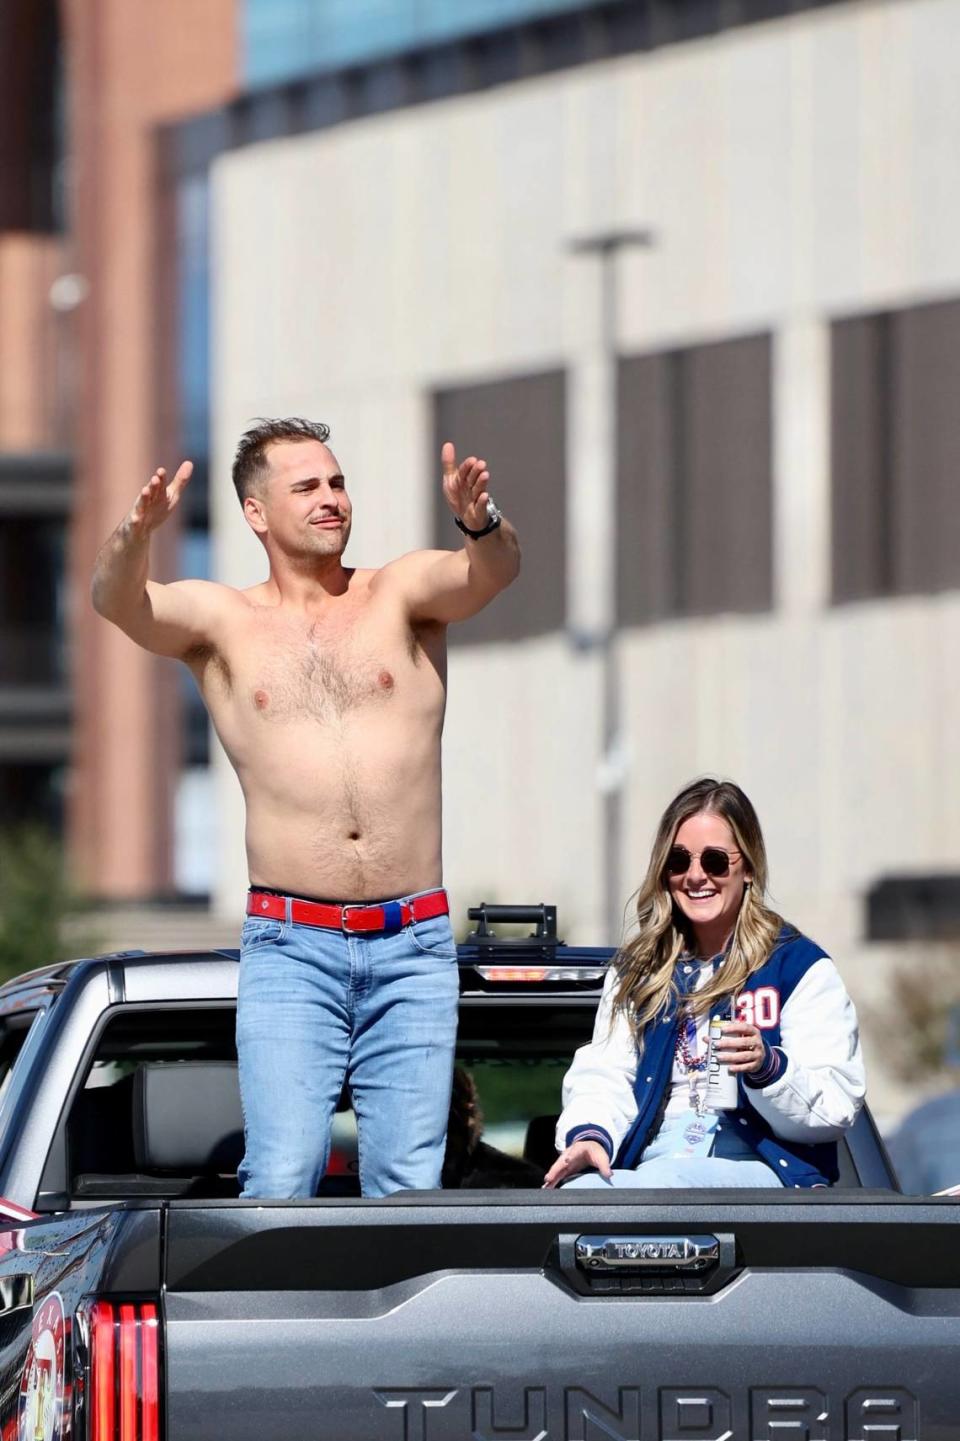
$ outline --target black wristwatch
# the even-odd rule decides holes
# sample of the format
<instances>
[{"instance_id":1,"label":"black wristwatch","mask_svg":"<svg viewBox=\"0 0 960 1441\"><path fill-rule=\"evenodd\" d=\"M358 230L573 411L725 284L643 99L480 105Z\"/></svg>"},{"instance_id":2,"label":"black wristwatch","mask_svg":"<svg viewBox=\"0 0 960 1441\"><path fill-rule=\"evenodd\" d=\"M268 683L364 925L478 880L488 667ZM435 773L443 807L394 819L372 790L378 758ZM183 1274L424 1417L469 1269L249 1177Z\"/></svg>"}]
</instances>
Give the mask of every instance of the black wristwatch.
<instances>
[{"instance_id":1,"label":"black wristwatch","mask_svg":"<svg viewBox=\"0 0 960 1441\"><path fill-rule=\"evenodd\" d=\"M455 525L464 534L473 539L478 539L490 533L500 527L502 520L502 514L492 499L488 498L487 502L488 522L484 528L477 530L469 528L459 516L454 516Z\"/></svg>"}]
</instances>

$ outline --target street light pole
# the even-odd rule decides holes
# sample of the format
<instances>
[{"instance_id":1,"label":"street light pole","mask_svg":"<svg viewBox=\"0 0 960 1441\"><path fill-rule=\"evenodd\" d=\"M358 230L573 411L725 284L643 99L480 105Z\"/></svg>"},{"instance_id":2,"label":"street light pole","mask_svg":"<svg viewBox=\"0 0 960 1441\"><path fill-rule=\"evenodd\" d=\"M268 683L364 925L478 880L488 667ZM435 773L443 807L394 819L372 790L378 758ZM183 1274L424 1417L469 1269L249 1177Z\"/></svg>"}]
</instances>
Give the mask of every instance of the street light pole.
<instances>
[{"instance_id":1,"label":"street light pole","mask_svg":"<svg viewBox=\"0 0 960 1441\"><path fill-rule=\"evenodd\" d=\"M602 797L603 885L604 917L612 943L617 944L621 936L625 900L621 872L623 845L623 795L627 769L627 750L622 717L622 686L618 638L616 527L610 523L604 530L604 551L601 573L607 576L607 592L600 625L588 635L580 634L574 639L581 648L600 651L602 686L602 748L597 767L597 787ZM606 373L604 432L606 461L610 469L604 490L613 516L616 478L617 432L617 378L618 256L626 248L651 248L653 233L645 229L624 229L575 238L567 244L571 254L599 259L601 284L600 348Z\"/></svg>"}]
</instances>

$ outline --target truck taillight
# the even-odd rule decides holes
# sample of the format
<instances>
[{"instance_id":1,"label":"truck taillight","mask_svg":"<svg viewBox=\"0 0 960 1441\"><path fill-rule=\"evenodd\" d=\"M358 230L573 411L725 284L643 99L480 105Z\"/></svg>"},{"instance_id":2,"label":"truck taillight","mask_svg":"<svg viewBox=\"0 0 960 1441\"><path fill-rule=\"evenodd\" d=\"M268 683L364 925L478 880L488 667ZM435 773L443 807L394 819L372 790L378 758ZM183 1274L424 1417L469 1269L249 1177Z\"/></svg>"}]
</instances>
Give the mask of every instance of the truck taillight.
<instances>
[{"instance_id":1,"label":"truck taillight","mask_svg":"<svg viewBox=\"0 0 960 1441\"><path fill-rule=\"evenodd\" d=\"M159 1330L157 1305L152 1302L125 1302L93 1300L81 1307L86 1337L86 1352L83 1381L83 1403L86 1420L86 1441L159 1441Z\"/></svg>"},{"instance_id":2,"label":"truck taillight","mask_svg":"<svg viewBox=\"0 0 960 1441\"><path fill-rule=\"evenodd\" d=\"M501 965L476 965L475 970L485 981L503 983L570 982L595 981L603 979L606 973L604 968L541 966Z\"/></svg>"}]
</instances>

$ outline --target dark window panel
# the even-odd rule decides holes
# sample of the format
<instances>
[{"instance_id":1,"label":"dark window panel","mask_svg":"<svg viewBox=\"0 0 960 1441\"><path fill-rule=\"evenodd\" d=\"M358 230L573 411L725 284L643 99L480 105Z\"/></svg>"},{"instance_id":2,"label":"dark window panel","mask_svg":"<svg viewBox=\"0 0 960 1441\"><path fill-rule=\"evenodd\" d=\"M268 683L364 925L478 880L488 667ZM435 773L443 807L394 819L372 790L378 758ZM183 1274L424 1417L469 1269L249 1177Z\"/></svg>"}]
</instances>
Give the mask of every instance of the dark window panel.
<instances>
[{"instance_id":1,"label":"dark window panel","mask_svg":"<svg viewBox=\"0 0 960 1441\"><path fill-rule=\"evenodd\" d=\"M832 594L835 602L851 601L887 593L892 583L889 543L891 410L886 398L889 394L893 339L890 323L875 316L850 318L833 324L831 335Z\"/></svg>"},{"instance_id":2,"label":"dark window panel","mask_svg":"<svg viewBox=\"0 0 960 1441\"><path fill-rule=\"evenodd\" d=\"M0 8L0 230L52 231L63 227L59 169L63 159L65 122L60 61L59 12L55 0L3 0Z\"/></svg>"},{"instance_id":3,"label":"dark window panel","mask_svg":"<svg viewBox=\"0 0 960 1441\"><path fill-rule=\"evenodd\" d=\"M192 674L182 668L178 673L180 682L181 726L181 753L184 766L208 766L210 762L210 729L207 711Z\"/></svg>"},{"instance_id":4,"label":"dark window panel","mask_svg":"<svg viewBox=\"0 0 960 1441\"><path fill-rule=\"evenodd\" d=\"M518 530L523 551L523 569L518 580L474 619L450 628L451 643L468 644L525 638L563 629L565 622L566 536L565 379L560 371L443 390L434 395L434 453L438 478L435 485L434 526L435 546L455 550L462 541L439 485L439 451L447 438L456 444L458 461L475 454L487 460L491 474L491 493Z\"/></svg>"},{"instance_id":5,"label":"dark window panel","mask_svg":"<svg viewBox=\"0 0 960 1441\"><path fill-rule=\"evenodd\" d=\"M933 593L960 584L960 508L956 504L956 478L960 470L960 409L956 402L960 368L960 303L954 300L837 321L832 326L832 433L833 597L835 602L888 595Z\"/></svg>"},{"instance_id":6,"label":"dark window panel","mask_svg":"<svg viewBox=\"0 0 960 1441\"><path fill-rule=\"evenodd\" d=\"M0 765L0 825L4 829L12 829L22 825L40 825L59 835L63 830L65 774L64 766L21 762Z\"/></svg>"},{"instance_id":7,"label":"dark window panel","mask_svg":"<svg viewBox=\"0 0 960 1441\"><path fill-rule=\"evenodd\" d=\"M676 451L682 443L681 427L676 424L677 357L669 353L629 358L619 363L617 382L617 412L619 417L617 529L617 575L618 615L625 624L645 624L677 613L682 585L675 476L681 460Z\"/></svg>"},{"instance_id":8,"label":"dark window panel","mask_svg":"<svg viewBox=\"0 0 960 1441\"><path fill-rule=\"evenodd\" d=\"M772 602L772 565L770 340L764 335L626 359L618 365L618 613L622 624L647 624L670 617L767 610Z\"/></svg>"},{"instance_id":9,"label":"dark window panel","mask_svg":"<svg viewBox=\"0 0 960 1441\"><path fill-rule=\"evenodd\" d=\"M919 940L939 941L960 939L960 875L946 873L937 875L890 876L877 881L866 895L866 938L871 941L896 941Z\"/></svg>"},{"instance_id":10,"label":"dark window panel","mask_svg":"<svg viewBox=\"0 0 960 1441\"><path fill-rule=\"evenodd\" d=\"M936 592L960 584L960 505L957 500L960 468L960 302L929 305L906 310L896 318L898 360L894 406L893 451L894 492L891 512L893 569L896 591L909 594Z\"/></svg>"},{"instance_id":11,"label":"dark window panel","mask_svg":"<svg viewBox=\"0 0 960 1441\"><path fill-rule=\"evenodd\" d=\"M0 685L46 685L62 682L65 675L64 568L64 524L63 520L17 516L0 516Z\"/></svg>"},{"instance_id":12,"label":"dark window panel","mask_svg":"<svg viewBox=\"0 0 960 1441\"><path fill-rule=\"evenodd\" d=\"M725 611L750 612L768 610L772 602L771 435L771 350L768 336L735 339L686 351L683 424L685 471L682 518L685 590L682 610L691 616Z\"/></svg>"},{"instance_id":13,"label":"dark window panel","mask_svg":"<svg viewBox=\"0 0 960 1441\"><path fill-rule=\"evenodd\" d=\"M181 736L181 752L184 763L189 766L209 764L210 750L209 721L200 691L192 672L185 668L178 668ZM181 530L179 541L179 575L186 577L206 580L210 579L211 547L209 531L192 525ZM187 499L197 478L196 471L184 495ZM206 464L202 468L206 479Z\"/></svg>"}]
</instances>

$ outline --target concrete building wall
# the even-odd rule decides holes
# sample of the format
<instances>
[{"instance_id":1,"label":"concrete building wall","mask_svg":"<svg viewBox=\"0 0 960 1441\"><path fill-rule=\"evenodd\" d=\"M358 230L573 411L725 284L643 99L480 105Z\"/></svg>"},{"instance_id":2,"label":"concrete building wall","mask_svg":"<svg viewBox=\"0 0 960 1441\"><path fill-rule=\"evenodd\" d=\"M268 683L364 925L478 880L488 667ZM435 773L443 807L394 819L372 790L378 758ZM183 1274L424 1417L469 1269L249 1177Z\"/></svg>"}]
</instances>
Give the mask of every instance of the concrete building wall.
<instances>
[{"instance_id":1,"label":"concrete building wall","mask_svg":"<svg viewBox=\"0 0 960 1441\"><path fill-rule=\"evenodd\" d=\"M954 162L960 103L954 72L960 37L958 0L914 0L814 11L712 38L226 154L214 168L215 321L214 514L217 575L240 586L263 576L262 553L244 526L227 478L231 447L252 415L303 412L328 420L356 505L352 561L369 565L431 540L429 520L439 467L431 449L431 390L564 366L568 374L568 588L570 625L602 623L608 564L610 436L604 422L605 370L597 263L568 253L570 238L613 227L651 226L656 245L622 256L616 344L623 355L767 330L773 338L775 608L768 614L680 620L625 633L619 642L629 746L622 870L627 891L640 879L658 813L680 784L704 771L734 776L755 799L768 835L775 902L834 953L859 1000L877 1003L898 950L863 943L862 893L881 873L960 867L960 780L954 763L960 696L950 674L960 635L960 593L830 607L829 319L960 293L960 175ZM600 792L600 656L556 636L453 652L445 749L446 874L458 915L479 898L557 900L568 939L605 940ZM222 764L219 908L236 912L245 883L238 788ZM883 1114L904 1104L874 1051L874 1102Z\"/></svg>"}]
</instances>

